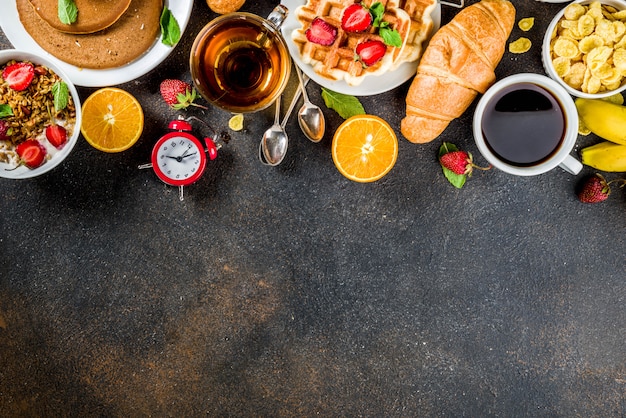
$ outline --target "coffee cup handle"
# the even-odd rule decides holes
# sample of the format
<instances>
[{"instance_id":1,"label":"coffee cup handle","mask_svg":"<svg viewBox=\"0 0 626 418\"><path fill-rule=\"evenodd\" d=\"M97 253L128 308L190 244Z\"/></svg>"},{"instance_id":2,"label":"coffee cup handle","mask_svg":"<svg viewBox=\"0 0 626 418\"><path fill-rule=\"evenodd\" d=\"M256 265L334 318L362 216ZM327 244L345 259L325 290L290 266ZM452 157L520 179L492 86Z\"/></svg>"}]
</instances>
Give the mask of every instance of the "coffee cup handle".
<instances>
[{"instance_id":1,"label":"coffee cup handle","mask_svg":"<svg viewBox=\"0 0 626 418\"><path fill-rule=\"evenodd\" d=\"M573 175L577 175L582 169L583 167L582 163L575 158L570 155L568 155L565 159L559 166L567 172Z\"/></svg>"}]
</instances>

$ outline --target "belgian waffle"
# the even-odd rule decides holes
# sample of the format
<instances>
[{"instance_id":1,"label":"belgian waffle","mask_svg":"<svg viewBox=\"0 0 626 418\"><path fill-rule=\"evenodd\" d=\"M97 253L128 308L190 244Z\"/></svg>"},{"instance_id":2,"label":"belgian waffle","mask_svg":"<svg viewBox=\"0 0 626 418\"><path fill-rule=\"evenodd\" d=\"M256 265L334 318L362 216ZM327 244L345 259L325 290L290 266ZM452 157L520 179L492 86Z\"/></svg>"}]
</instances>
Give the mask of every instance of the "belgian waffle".
<instances>
[{"instance_id":1,"label":"belgian waffle","mask_svg":"<svg viewBox=\"0 0 626 418\"><path fill-rule=\"evenodd\" d=\"M423 43L429 36L433 26L431 15L437 0L362 0L362 4L368 7L376 1L380 1L385 7L385 12L382 20L388 22L391 29L397 30L403 40L403 44L401 48L390 47L382 60L370 67L365 67L355 59L355 48L358 43L371 39L383 40L377 33L377 27L361 33L349 33L342 30L341 21L343 10L354 2L354 0L308 0L307 4L297 8L294 13L301 26L292 32L292 38L300 53L303 62L311 65L316 73L334 80L344 80L350 85L359 85L367 75L379 75L396 68L403 63L416 60L422 55ZM306 38L305 32L316 17L320 17L339 31L333 45L325 46L310 42Z\"/></svg>"}]
</instances>

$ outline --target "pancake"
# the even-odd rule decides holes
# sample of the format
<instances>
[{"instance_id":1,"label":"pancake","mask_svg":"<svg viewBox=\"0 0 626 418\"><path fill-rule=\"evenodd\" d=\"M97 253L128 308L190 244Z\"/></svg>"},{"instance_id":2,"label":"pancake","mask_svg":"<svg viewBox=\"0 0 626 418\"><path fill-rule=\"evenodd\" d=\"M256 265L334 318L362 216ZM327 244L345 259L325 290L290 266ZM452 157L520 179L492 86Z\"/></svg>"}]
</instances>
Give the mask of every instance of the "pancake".
<instances>
[{"instance_id":1,"label":"pancake","mask_svg":"<svg viewBox=\"0 0 626 418\"><path fill-rule=\"evenodd\" d=\"M101 69L120 67L133 61L146 52L157 40L160 34L160 17L163 6L163 0L132 0L128 9L118 21L107 29L91 34L72 34L60 32L52 29L34 10L29 0L16 0L17 8L23 27L42 48L60 60L80 68Z\"/></svg>"},{"instance_id":2,"label":"pancake","mask_svg":"<svg viewBox=\"0 0 626 418\"><path fill-rule=\"evenodd\" d=\"M105 29L115 23L124 13L129 7L131 0L74 0L78 10L77 20L71 24L65 24L60 21L58 17L58 0L29 0L39 17L46 22L53 28L61 32L76 33L91 33Z\"/></svg>"}]
</instances>

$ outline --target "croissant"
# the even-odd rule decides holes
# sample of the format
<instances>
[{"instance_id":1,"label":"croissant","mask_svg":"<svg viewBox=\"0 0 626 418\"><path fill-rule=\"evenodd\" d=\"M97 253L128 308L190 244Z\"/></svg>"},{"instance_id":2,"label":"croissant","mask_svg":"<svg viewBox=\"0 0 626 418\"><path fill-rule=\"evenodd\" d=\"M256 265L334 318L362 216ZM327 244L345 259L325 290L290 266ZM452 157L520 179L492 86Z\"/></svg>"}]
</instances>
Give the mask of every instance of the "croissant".
<instances>
[{"instance_id":1,"label":"croissant","mask_svg":"<svg viewBox=\"0 0 626 418\"><path fill-rule=\"evenodd\" d=\"M462 115L479 93L483 93L494 83L496 78L494 70L503 56L506 43L515 21L515 9L511 2L504 0L483 0L462 10L446 25L436 32L425 50L406 98L406 116L401 123L401 132L412 143L425 143L431 141L440 135L452 120Z\"/></svg>"}]
</instances>

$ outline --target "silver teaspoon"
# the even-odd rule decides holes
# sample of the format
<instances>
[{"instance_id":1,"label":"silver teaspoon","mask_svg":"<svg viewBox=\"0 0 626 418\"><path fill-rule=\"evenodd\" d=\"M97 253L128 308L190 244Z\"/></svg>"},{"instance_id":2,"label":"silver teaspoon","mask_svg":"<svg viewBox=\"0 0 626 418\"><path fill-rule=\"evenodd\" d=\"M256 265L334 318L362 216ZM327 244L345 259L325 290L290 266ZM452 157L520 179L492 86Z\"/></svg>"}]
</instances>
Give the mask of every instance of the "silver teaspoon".
<instances>
[{"instance_id":1,"label":"silver teaspoon","mask_svg":"<svg viewBox=\"0 0 626 418\"><path fill-rule=\"evenodd\" d=\"M313 142L318 142L323 138L325 131L325 120L324 115L320 107L310 102L303 80L303 76L299 67L295 65L296 72L298 76L304 103L300 109L298 115L298 121L301 129L307 138Z\"/></svg>"},{"instance_id":2,"label":"silver teaspoon","mask_svg":"<svg viewBox=\"0 0 626 418\"><path fill-rule=\"evenodd\" d=\"M288 137L284 129L280 123L280 109L281 97L279 96L276 101L275 106L276 107L274 124L264 133L260 146L260 150L259 157L263 163L271 166L275 166L281 163L286 154L288 146ZM264 157L265 161L261 158Z\"/></svg>"}]
</instances>

